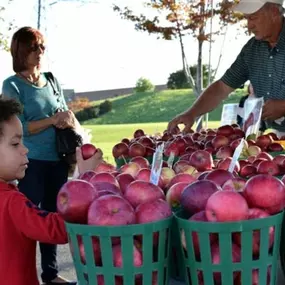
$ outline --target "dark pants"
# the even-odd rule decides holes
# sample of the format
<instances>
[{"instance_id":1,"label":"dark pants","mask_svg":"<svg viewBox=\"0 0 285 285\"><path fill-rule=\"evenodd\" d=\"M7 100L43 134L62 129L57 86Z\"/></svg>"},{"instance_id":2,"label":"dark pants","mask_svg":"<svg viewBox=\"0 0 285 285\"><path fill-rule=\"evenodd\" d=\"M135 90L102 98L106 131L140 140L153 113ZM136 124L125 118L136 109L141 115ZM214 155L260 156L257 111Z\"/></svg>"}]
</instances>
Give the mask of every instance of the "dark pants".
<instances>
[{"instance_id":1,"label":"dark pants","mask_svg":"<svg viewBox=\"0 0 285 285\"><path fill-rule=\"evenodd\" d=\"M36 205L40 205L42 209L52 212L56 212L56 198L61 186L68 180L68 165L62 161L57 162L36 160L30 159L30 161L24 178L19 181L18 187L21 192ZM44 282L50 281L57 277L58 271L58 267L56 259L57 249L56 245L40 243L42 273L41 277Z\"/></svg>"}]
</instances>

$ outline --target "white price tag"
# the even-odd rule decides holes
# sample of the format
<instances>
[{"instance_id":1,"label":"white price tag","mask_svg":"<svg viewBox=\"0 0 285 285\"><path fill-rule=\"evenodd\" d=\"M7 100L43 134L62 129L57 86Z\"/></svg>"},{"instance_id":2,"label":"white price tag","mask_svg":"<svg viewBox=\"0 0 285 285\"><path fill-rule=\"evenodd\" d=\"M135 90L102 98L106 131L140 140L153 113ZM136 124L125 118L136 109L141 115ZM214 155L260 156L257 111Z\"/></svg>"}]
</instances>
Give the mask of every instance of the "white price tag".
<instances>
[{"instance_id":1,"label":"white price tag","mask_svg":"<svg viewBox=\"0 0 285 285\"><path fill-rule=\"evenodd\" d=\"M171 152L169 157L167 161L167 164L169 168L172 168L175 157L175 156L174 152Z\"/></svg>"},{"instance_id":2,"label":"white price tag","mask_svg":"<svg viewBox=\"0 0 285 285\"><path fill-rule=\"evenodd\" d=\"M237 148L236 148L230 165L228 171L232 173L234 170L236 164L243 150L245 141L243 138L240 143Z\"/></svg>"},{"instance_id":3,"label":"white price tag","mask_svg":"<svg viewBox=\"0 0 285 285\"><path fill-rule=\"evenodd\" d=\"M162 168L163 159L164 143L163 143L157 147L155 152L153 156L152 167L150 177L150 182L156 185L158 185L159 180Z\"/></svg>"},{"instance_id":4,"label":"white price tag","mask_svg":"<svg viewBox=\"0 0 285 285\"><path fill-rule=\"evenodd\" d=\"M259 98L250 98L245 101L244 110L244 123L243 127L246 137L246 139L249 135L253 134L257 136L258 135L261 121L262 108L264 103L264 101L263 97Z\"/></svg>"},{"instance_id":5,"label":"white price tag","mask_svg":"<svg viewBox=\"0 0 285 285\"><path fill-rule=\"evenodd\" d=\"M238 104L234 103L230 104L224 104L223 107L221 118L221 126L228 125L232 125L230 124L236 123L237 119L238 109Z\"/></svg>"}]
</instances>

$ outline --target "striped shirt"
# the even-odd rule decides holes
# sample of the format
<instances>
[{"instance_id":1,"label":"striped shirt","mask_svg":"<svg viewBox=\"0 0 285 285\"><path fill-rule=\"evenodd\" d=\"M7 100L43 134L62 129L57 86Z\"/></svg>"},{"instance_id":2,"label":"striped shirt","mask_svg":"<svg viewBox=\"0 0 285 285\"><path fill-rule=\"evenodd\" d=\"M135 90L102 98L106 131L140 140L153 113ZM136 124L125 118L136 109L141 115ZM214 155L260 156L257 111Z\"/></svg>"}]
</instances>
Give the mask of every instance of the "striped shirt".
<instances>
[{"instance_id":1,"label":"striped shirt","mask_svg":"<svg viewBox=\"0 0 285 285\"><path fill-rule=\"evenodd\" d=\"M241 87L248 79L253 86L254 92L257 97L264 97L265 101L269 99L285 100L285 21L283 21L283 26L277 43L275 47L271 48L267 42L255 39L255 36L249 40L242 49L235 61L222 77L221 80L227 85L235 89ZM267 125L268 126L280 131L285 131L285 120L279 120L279 123L266 121ZM284 111L284 117L285 115L285 109Z\"/></svg>"}]
</instances>

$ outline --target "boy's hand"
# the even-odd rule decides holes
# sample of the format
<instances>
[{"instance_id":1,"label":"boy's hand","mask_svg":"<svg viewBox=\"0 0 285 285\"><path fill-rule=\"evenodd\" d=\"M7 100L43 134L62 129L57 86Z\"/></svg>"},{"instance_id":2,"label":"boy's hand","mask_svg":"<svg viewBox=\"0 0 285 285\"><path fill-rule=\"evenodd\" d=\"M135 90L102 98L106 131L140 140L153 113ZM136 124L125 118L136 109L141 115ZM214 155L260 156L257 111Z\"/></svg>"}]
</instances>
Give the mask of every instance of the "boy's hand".
<instances>
[{"instance_id":1,"label":"boy's hand","mask_svg":"<svg viewBox=\"0 0 285 285\"><path fill-rule=\"evenodd\" d=\"M94 170L101 161L102 163L103 157L103 152L100 150L102 149L97 149L96 153L93 156L86 160L83 159L81 149L79 146L76 150L76 156L79 174L81 174L89 170Z\"/></svg>"}]
</instances>

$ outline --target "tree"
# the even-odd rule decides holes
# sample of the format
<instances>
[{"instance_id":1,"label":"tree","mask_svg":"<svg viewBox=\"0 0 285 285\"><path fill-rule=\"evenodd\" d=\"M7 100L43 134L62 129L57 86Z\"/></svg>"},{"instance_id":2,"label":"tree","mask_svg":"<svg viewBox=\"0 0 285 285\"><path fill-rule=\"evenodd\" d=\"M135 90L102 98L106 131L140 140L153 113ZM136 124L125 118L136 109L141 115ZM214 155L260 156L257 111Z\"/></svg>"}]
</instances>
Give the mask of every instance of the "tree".
<instances>
[{"instance_id":1,"label":"tree","mask_svg":"<svg viewBox=\"0 0 285 285\"><path fill-rule=\"evenodd\" d=\"M183 71L182 69L175 72L171 73L168 79L167 83L167 87L170 89L180 89L191 88L191 86L186 78L184 70ZM209 66L204 64L203 64L202 68L203 72L202 71L203 77L203 86L206 86L208 81L209 75ZM197 72L197 65L195 65L190 67L190 75L191 73L195 79ZM211 77L210 75L211 82L214 78L214 76L215 70L211 69Z\"/></svg>"},{"instance_id":2,"label":"tree","mask_svg":"<svg viewBox=\"0 0 285 285\"><path fill-rule=\"evenodd\" d=\"M145 31L151 34L156 34L160 38L167 40L178 39L180 43L183 70L190 85L197 97L203 91L203 76L202 67L203 43L210 40L212 35L219 35L223 33L225 27L229 24L235 24L243 17L239 14L234 14L231 9L234 0L215 1L212 8L213 0L163 0L146 0L145 6L157 12L157 15L151 19L142 14L137 15L127 7L122 8L116 5L113 6L114 11L118 12L122 18L135 22L135 28L139 31ZM198 44L197 72L195 80L187 64L185 54L185 49L183 39L186 35L191 35L197 40ZM219 29L211 33L206 31L212 16L219 25Z\"/></svg>"},{"instance_id":3,"label":"tree","mask_svg":"<svg viewBox=\"0 0 285 285\"><path fill-rule=\"evenodd\" d=\"M3 49L7 51L9 50L8 41L8 37L7 33L12 30L13 26L13 25L11 22L7 23L7 21L5 19L5 12L6 8L5 7L1 5L0 8L0 50ZM8 0L7 3L8 6L12 0Z\"/></svg>"}]
</instances>

